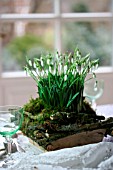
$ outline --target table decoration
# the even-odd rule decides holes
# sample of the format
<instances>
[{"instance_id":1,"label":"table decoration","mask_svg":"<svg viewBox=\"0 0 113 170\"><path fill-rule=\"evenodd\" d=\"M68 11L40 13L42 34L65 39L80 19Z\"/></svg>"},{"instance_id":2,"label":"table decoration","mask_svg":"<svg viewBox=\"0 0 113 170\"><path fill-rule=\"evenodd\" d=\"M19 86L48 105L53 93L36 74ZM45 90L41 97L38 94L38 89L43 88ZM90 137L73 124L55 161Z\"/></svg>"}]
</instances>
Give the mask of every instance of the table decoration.
<instances>
[{"instance_id":1,"label":"table decoration","mask_svg":"<svg viewBox=\"0 0 113 170\"><path fill-rule=\"evenodd\" d=\"M107 135L107 134L112 135L113 118L105 119L104 115L97 115L96 112L86 100L83 92L84 92L85 83L92 79L96 79L95 71L98 67L99 62L98 59L94 60L90 60L90 53L83 57L80 50L77 47L74 52L70 53L60 54L58 52L55 54L48 53L47 55L42 54L39 58L35 58L32 60L27 57L25 69L28 74L35 80L37 88L37 99L32 98L23 106L25 111L24 117L24 121L22 126L22 130L24 134L25 134L41 146L46 150L56 150L64 148L77 146L86 144L95 143L102 141L103 137ZM87 77L90 73L90 77ZM84 135L84 141L82 140Z\"/></svg>"}]
</instances>

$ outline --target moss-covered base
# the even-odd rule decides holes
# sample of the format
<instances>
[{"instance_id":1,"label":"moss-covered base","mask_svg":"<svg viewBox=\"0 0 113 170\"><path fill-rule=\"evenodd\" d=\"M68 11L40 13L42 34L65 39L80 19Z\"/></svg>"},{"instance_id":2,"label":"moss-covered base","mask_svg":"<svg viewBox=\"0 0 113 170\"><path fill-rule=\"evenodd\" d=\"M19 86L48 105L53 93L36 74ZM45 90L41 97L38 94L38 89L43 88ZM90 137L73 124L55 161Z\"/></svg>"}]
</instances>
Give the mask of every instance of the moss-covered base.
<instances>
[{"instance_id":1,"label":"moss-covered base","mask_svg":"<svg viewBox=\"0 0 113 170\"><path fill-rule=\"evenodd\" d=\"M104 116L100 116L96 115L96 113L84 99L83 104L83 105L82 109L80 113L61 111L45 109L43 104L41 100L38 98L35 99L31 99L24 107L25 112L24 116L24 120L22 128L23 133L34 141L36 142L45 149L47 149L47 146L54 141L74 134L79 133L86 131L91 131L93 130L103 128L101 129L106 129L106 133L110 134L112 130L111 128L113 125L113 119L110 119L106 121L101 121L105 119Z\"/></svg>"}]
</instances>

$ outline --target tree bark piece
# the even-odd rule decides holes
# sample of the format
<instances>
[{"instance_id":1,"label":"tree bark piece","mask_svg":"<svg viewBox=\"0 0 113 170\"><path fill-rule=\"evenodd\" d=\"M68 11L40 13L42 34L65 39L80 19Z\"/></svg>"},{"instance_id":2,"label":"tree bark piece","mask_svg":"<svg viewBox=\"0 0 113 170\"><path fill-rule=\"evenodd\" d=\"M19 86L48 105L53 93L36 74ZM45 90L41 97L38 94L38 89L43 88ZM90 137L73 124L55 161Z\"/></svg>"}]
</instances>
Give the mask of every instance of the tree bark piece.
<instances>
[{"instance_id":1,"label":"tree bark piece","mask_svg":"<svg viewBox=\"0 0 113 170\"><path fill-rule=\"evenodd\" d=\"M65 137L52 142L51 143L47 145L47 151L58 150L58 149L67 148L78 146L80 146L88 144L96 143L101 142L106 133L106 129L96 129L98 130L87 131L79 133Z\"/></svg>"}]
</instances>

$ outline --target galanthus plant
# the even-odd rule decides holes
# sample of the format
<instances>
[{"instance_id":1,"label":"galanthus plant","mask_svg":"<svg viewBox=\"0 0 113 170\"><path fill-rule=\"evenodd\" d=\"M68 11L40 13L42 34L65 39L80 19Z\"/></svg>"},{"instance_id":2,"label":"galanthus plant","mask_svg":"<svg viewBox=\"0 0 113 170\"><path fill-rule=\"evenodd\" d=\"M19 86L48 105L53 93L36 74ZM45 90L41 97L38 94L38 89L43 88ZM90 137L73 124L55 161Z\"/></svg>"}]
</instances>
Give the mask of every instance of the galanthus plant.
<instances>
[{"instance_id":1,"label":"galanthus plant","mask_svg":"<svg viewBox=\"0 0 113 170\"><path fill-rule=\"evenodd\" d=\"M46 55L41 54L40 58L35 58L32 60L27 57L27 64L25 67L25 69L30 76L34 79L38 88L38 90L39 98L43 101L45 108L51 109L54 110L72 112L78 113L82 110L83 100L84 99L83 94L85 80L88 73L93 73L91 74L95 76L94 71L98 66L98 59L96 60L90 60L90 54L87 54L87 55L83 57L80 51L77 47L74 52L75 53L71 53L59 54L57 51L55 54L49 53Z\"/></svg>"}]
</instances>

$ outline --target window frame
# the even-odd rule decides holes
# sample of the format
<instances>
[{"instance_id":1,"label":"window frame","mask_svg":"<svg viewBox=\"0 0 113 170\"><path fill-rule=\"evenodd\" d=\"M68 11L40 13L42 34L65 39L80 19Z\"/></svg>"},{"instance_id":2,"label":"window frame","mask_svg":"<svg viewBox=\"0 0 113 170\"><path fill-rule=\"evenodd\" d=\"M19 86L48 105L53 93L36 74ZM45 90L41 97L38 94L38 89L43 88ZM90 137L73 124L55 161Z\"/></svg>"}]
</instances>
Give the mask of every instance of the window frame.
<instances>
[{"instance_id":1,"label":"window frame","mask_svg":"<svg viewBox=\"0 0 113 170\"><path fill-rule=\"evenodd\" d=\"M28 14L0 14L0 23L5 23L9 22L11 23L17 21L21 21L38 22L43 22L41 21L48 22L53 21L54 23L55 36L54 39L54 48L61 52L62 48L61 30L62 22L65 21L70 21L68 20L75 21L80 21L84 22L89 21L87 22L104 21L111 21L112 23L112 48L113 46L113 0L111 0L112 4L111 12L97 12L79 13L62 13L61 10L61 0L54 0L53 4L54 8L54 12L53 13L49 13L45 14L46 13L34 14L30 13ZM2 53L2 49L1 44L2 38L0 38L0 77L2 74L2 59L1 61ZM112 67L113 65L113 49L112 51ZM106 68L105 70L109 72L110 68ZM102 69L104 72L104 68L103 66ZM13 73L14 75L14 72Z\"/></svg>"}]
</instances>

